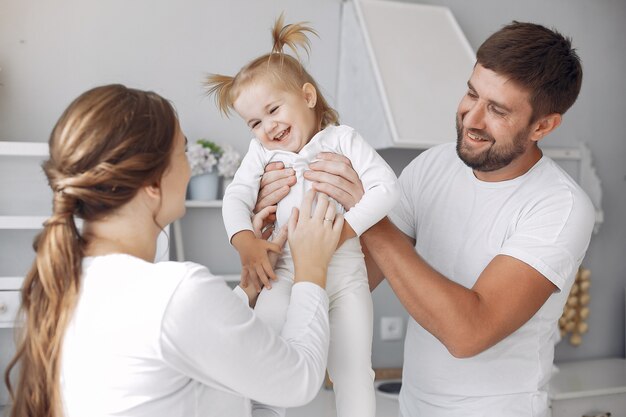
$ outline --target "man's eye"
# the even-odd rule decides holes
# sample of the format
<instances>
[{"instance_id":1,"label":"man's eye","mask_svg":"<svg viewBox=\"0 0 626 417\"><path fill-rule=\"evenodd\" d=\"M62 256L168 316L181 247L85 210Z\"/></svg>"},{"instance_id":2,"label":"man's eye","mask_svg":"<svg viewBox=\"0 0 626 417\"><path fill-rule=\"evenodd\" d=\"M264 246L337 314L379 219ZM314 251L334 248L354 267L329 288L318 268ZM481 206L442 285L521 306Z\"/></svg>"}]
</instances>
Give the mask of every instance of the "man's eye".
<instances>
[{"instance_id":1,"label":"man's eye","mask_svg":"<svg viewBox=\"0 0 626 417\"><path fill-rule=\"evenodd\" d=\"M491 109L493 113L499 116L504 116L505 114L506 113L500 110L496 107L492 106Z\"/></svg>"},{"instance_id":2,"label":"man's eye","mask_svg":"<svg viewBox=\"0 0 626 417\"><path fill-rule=\"evenodd\" d=\"M467 93L467 97L468 96L472 98L476 98L478 97L476 93L472 91L468 91Z\"/></svg>"}]
</instances>

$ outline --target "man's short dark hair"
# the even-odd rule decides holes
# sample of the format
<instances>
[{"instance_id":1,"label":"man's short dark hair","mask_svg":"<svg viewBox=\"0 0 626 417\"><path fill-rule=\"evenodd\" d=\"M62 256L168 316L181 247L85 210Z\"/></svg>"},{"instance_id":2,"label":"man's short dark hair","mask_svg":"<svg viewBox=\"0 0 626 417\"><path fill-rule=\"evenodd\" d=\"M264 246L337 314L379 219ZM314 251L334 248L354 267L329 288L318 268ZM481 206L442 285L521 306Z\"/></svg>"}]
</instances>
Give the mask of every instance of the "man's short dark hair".
<instances>
[{"instance_id":1,"label":"man's short dark hair","mask_svg":"<svg viewBox=\"0 0 626 417\"><path fill-rule=\"evenodd\" d=\"M565 37L556 31L537 24L513 21L489 37L479 48L477 54L477 63L484 67L508 78L530 93L530 101L533 111L531 122L550 113L564 114L573 104L577 98L582 84L582 68L580 59L571 45L571 39Z\"/></svg>"}]
</instances>

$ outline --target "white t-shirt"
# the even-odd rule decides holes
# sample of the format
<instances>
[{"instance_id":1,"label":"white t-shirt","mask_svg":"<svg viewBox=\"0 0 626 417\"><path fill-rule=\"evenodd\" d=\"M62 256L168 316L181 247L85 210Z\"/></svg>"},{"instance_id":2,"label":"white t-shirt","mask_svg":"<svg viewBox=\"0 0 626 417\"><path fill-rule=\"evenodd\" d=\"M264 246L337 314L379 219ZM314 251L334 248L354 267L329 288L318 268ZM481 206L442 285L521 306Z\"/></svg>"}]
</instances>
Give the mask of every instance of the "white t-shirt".
<instances>
[{"instance_id":1,"label":"white t-shirt","mask_svg":"<svg viewBox=\"0 0 626 417\"><path fill-rule=\"evenodd\" d=\"M324 376L329 339L328 299L324 289L311 283L297 283L293 288L287 321L280 336L259 320L247 305L247 297L240 290L232 291L220 277L213 276L205 267L192 263L164 262L153 264L128 255L119 254L84 259L79 300L64 338L61 362L61 391L66 416L145 416L156 417L229 415L222 405L213 403L220 392L230 393L283 407L303 405L316 395Z\"/></svg>"},{"instance_id":2,"label":"white t-shirt","mask_svg":"<svg viewBox=\"0 0 626 417\"><path fill-rule=\"evenodd\" d=\"M497 255L506 255L516 258L533 267L559 289L526 324L497 344L474 357L463 359L454 358L438 340L411 318L408 326L405 344L403 384L400 400L402 416L526 416L543 415L547 406L545 391L550 376L558 321L576 273L588 246L594 222L594 208L588 197L568 175L550 159L544 156L525 174L515 179L499 182L482 182L457 156L454 142L432 148L424 152L405 168L400 178L401 199L390 218L404 233L416 239L416 251L436 270L453 281L470 289L490 261Z\"/></svg>"}]
</instances>

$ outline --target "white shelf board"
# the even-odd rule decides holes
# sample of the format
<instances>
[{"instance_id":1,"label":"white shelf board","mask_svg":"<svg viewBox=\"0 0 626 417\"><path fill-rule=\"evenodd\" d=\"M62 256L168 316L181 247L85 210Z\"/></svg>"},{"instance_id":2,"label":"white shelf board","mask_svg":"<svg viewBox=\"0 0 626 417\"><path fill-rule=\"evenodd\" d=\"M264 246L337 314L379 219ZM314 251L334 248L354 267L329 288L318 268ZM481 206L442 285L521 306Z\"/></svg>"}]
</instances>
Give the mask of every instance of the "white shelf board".
<instances>
[{"instance_id":1,"label":"white shelf board","mask_svg":"<svg viewBox=\"0 0 626 417\"><path fill-rule=\"evenodd\" d=\"M49 218L46 216L0 216L0 229L27 230L37 230L42 228L44 222Z\"/></svg>"},{"instance_id":2,"label":"white shelf board","mask_svg":"<svg viewBox=\"0 0 626 417\"><path fill-rule=\"evenodd\" d=\"M0 141L0 155L13 156L34 156L43 157L48 156L48 143L42 142L22 142Z\"/></svg>"},{"instance_id":3,"label":"white shelf board","mask_svg":"<svg viewBox=\"0 0 626 417\"><path fill-rule=\"evenodd\" d=\"M189 208L221 208L222 206L222 200L203 201L197 200L188 200L185 202L185 206Z\"/></svg>"},{"instance_id":4,"label":"white shelf board","mask_svg":"<svg viewBox=\"0 0 626 417\"><path fill-rule=\"evenodd\" d=\"M24 278L22 277L0 277L0 291L5 291L20 290L22 286Z\"/></svg>"}]
</instances>

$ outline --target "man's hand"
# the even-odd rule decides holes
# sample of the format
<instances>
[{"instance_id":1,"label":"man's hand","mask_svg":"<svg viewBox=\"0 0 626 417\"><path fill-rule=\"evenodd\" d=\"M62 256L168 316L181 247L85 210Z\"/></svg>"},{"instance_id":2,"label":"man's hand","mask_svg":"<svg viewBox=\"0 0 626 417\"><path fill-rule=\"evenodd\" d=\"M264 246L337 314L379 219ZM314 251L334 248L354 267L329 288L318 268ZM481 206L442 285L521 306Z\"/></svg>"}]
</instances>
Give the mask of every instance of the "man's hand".
<instances>
[{"instance_id":1,"label":"man's hand","mask_svg":"<svg viewBox=\"0 0 626 417\"><path fill-rule=\"evenodd\" d=\"M324 152L317 155L318 160L309 165L310 170L304 173L305 178L313 182L313 189L323 193L334 199L342 205L346 211L355 206L361 199L364 193L363 186L356 171L353 168L349 159L342 155Z\"/></svg>"},{"instance_id":2,"label":"man's hand","mask_svg":"<svg viewBox=\"0 0 626 417\"><path fill-rule=\"evenodd\" d=\"M289 192L290 187L296 183L295 171L291 168L285 168L283 162L272 162L265 167L265 172L261 179L260 187L254 212L257 213L266 207L275 205L285 197Z\"/></svg>"}]
</instances>

